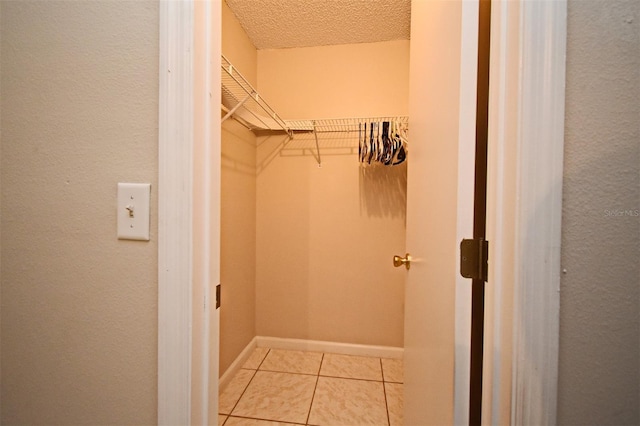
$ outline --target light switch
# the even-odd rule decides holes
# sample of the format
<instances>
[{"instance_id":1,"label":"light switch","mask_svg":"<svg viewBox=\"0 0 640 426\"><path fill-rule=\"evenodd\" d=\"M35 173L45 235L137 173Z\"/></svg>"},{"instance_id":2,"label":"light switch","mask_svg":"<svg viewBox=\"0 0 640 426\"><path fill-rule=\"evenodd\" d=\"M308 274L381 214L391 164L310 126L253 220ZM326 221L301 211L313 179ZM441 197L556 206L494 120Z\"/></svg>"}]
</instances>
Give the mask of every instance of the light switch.
<instances>
[{"instance_id":1,"label":"light switch","mask_svg":"<svg viewBox=\"0 0 640 426\"><path fill-rule=\"evenodd\" d=\"M124 239L149 241L149 226L150 210L149 212L151 184L145 183L118 183L117 204L117 233L118 239Z\"/></svg>"}]
</instances>

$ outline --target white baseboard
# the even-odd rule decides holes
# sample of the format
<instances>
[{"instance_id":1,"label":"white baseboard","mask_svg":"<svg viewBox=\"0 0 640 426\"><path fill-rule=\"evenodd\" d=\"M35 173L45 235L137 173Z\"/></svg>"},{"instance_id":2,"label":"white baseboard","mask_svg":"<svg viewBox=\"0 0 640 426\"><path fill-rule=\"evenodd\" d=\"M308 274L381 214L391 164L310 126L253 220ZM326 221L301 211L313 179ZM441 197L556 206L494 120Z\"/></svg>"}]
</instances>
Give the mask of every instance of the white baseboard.
<instances>
[{"instance_id":1,"label":"white baseboard","mask_svg":"<svg viewBox=\"0 0 640 426\"><path fill-rule=\"evenodd\" d=\"M263 347L277 349L297 350L332 353L351 355L401 359L405 349L400 347L365 345L313 340L283 338L260 336L256 337L258 347Z\"/></svg>"},{"instance_id":2,"label":"white baseboard","mask_svg":"<svg viewBox=\"0 0 640 426\"><path fill-rule=\"evenodd\" d=\"M244 364L251 355L252 351L257 347L257 337L254 337L247 345L233 362L226 370L219 380L219 392L222 392L228 384L229 381L234 377L237 372Z\"/></svg>"}]
</instances>

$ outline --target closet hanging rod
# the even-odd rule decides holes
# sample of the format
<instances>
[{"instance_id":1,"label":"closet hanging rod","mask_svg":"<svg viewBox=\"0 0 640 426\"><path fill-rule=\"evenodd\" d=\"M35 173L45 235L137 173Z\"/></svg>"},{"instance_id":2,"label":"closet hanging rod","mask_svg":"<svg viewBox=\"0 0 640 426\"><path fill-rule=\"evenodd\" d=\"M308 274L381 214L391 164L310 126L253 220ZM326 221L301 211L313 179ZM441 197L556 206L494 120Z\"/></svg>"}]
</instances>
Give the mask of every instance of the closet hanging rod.
<instances>
[{"instance_id":1,"label":"closet hanging rod","mask_svg":"<svg viewBox=\"0 0 640 426\"><path fill-rule=\"evenodd\" d=\"M222 105L226 108L227 114L222 118L222 122L231 117L239 118L239 121L251 130L283 130L291 136L291 131L285 122L275 111L259 94L240 72L235 68L225 56L221 54L221 63Z\"/></svg>"}]
</instances>

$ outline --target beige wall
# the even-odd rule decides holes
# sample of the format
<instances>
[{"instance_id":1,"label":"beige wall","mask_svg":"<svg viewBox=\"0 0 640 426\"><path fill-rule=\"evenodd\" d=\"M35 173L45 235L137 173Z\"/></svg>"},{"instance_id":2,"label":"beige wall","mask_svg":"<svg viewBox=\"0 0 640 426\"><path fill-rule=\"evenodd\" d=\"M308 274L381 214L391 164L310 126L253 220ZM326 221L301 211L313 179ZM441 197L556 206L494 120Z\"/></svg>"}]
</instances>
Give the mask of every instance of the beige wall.
<instances>
[{"instance_id":1,"label":"beige wall","mask_svg":"<svg viewBox=\"0 0 640 426\"><path fill-rule=\"evenodd\" d=\"M158 5L155 1L119 2L2 2L1 24L1 148L2 318L2 424L153 424L157 419L157 242ZM151 242L117 241L116 237L116 183L124 181L152 183Z\"/></svg>"},{"instance_id":2,"label":"beige wall","mask_svg":"<svg viewBox=\"0 0 640 426\"><path fill-rule=\"evenodd\" d=\"M357 145L357 140L319 135L323 168L318 168L310 149L314 144L308 137L300 136L286 145L283 135L260 139L258 148L257 203L257 235L256 326L258 335L378 345L403 346L403 306L405 273L392 267L393 254L405 254L406 167L361 170L355 153L347 147ZM408 112L409 42L401 41L380 43L258 51L258 83L260 92L283 118L317 118L404 115Z\"/></svg>"},{"instance_id":3,"label":"beige wall","mask_svg":"<svg viewBox=\"0 0 640 426\"><path fill-rule=\"evenodd\" d=\"M562 265L566 272L562 277L561 289L558 424L640 424L640 295L638 258L640 253L640 181L640 128L640 5L637 1L570 1L568 5L568 23L564 199L562 231Z\"/></svg>"},{"instance_id":4,"label":"beige wall","mask_svg":"<svg viewBox=\"0 0 640 426\"><path fill-rule=\"evenodd\" d=\"M235 17L224 0L222 3L222 53L241 73L255 88L257 84L257 51Z\"/></svg>"},{"instance_id":5,"label":"beige wall","mask_svg":"<svg viewBox=\"0 0 640 426\"><path fill-rule=\"evenodd\" d=\"M256 136L233 119L228 119L223 123L221 132L222 148L221 181L221 267L222 297L220 331L220 374L224 372L256 334L255 329L256 212ZM225 2L222 2L222 52L252 84L256 84L257 62L257 55L256 51Z\"/></svg>"},{"instance_id":6,"label":"beige wall","mask_svg":"<svg viewBox=\"0 0 640 426\"><path fill-rule=\"evenodd\" d=\"M393 115L408 115L409 71L409 40L291 49L262 50L258 51L258 86L261 94L281 116L288 119L310 118L361 117Z\"/></svg>"}]
</instances>

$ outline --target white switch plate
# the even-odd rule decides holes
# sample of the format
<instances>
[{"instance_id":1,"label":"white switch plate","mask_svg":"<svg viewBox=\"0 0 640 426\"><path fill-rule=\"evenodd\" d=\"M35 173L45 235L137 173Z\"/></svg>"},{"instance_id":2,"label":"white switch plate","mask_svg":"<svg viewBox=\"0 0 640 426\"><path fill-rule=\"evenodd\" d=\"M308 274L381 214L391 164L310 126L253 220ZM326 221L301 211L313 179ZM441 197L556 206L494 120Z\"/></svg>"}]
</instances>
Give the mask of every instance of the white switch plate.
<instances>
[{"instance_id":1,"label":"white switch plate","mask_svg":"<svg viewBox=\"0 0 640 426\"><path fill-rule=\"evenodd\" d=\"M145 183L118 183L117 206L117 233L118 239L124 239L149 241L149 223L150 213L149 209L151 184Z\"/></svg>"}]
</instances>

